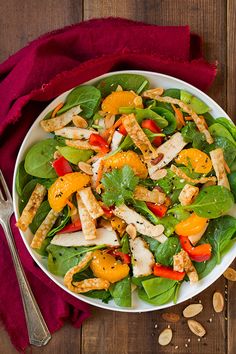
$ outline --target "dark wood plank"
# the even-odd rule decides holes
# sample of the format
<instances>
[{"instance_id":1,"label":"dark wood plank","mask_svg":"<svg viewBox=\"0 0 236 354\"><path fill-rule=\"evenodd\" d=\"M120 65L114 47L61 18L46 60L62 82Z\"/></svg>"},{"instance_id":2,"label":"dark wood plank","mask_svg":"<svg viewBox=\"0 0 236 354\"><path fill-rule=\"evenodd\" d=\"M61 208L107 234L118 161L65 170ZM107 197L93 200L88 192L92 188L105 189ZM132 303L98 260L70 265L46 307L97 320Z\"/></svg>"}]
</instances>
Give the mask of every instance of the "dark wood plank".
<instances>
[{"instance_id":1,"label":"dark wood plank","mask_svg":"<svg viewBox=\"0 0 236 354\"><path fill-rule=\"evenodd\" d=\"M0 1L0 8L1 17L0 26L0 62L6 59L10 55L25 45L30 41L47 32L78 22L82 20L82 0L61 0L57 1L53 0L44 0L36 1L26 0L22 1L12 0L7 1Z\"/></svg>"},{"instance_id":2,"label":"dark wood plank","mask_svg":"<svg viewBox=\"0 0 236 354\"><path fill-rule=\"evenodd\" d=\"M228 0L227 3L227 112L236 124L236 103L235 99L236 81L235 82L236 74L235 60L236 50L236 2L232 0ZM235 296L236 292L236 283L228 281L228 286L226 289L227 293L226 295L228 299L227 309L228 329L227 333L228 337L227 339L228 343L228 354L234 354L236 351L236 338L235 334L236 308ZM231 266L236 270L236 259Z\"/></svg>"},{"instance_id":3,"label":"dark wood plank","mask_svg":"<svg viewBox=\"0 0 236 354\"><path fill-rule=\"evenodd\" d=\"M202 300L204 307L204 311L198 318L206 328L208 333L207 337L199 342L196 337L189 332L186 321L182 319L181 324L172 326L175 333L172 345L165 348L158 346L157 342L158 334L167 325L161 318L161 312L156 312L140 314L126 314L110 312L94 309L94 316L82 326L82 350L83 354L118 353L170 353L175 352L174 346L178 346L178 353L225 353L226 347L225 337L226 333L225 312L216 316L213 311L211 298L216 289L224 293L225 281L222 277L203 293L197 297L196 301ZM190 24L192 31L201 35L204 40L204 51L208 60L212 61L219 60L218 75L213 87L209 93L222 107L226 109L226 5L225 1L186 0L144 1L129 0L125 1L105 0L84 0L84 19L96 17L119 16L161 25L181 25ZM189 301L182 305L177 306L172 309L180 314L182 310Z\"/></svg>"}]
</instances>

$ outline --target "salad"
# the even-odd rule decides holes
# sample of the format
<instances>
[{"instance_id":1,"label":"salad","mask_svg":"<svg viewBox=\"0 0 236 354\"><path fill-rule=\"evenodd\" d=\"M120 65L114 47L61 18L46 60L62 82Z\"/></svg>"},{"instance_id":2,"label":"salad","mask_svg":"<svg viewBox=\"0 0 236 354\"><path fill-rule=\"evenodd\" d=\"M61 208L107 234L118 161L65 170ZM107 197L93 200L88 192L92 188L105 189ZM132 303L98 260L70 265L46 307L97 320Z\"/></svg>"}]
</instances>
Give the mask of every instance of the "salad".
<instances>
[{"instance_id":1,"label":"salad","mask_svg":"<svg viewBox=\"0 0 236 354\"><path fill-rule=\"evenodd\" d=\"M181 284L186 281L191 286L210 273L236 240L236 218L232 216L236 198L236 127L226 117L213 118L207 105L189 92L174 88L151 88L146 76L132 74L117 74L101 79L95 86L81 85L70 91L65 100L58 105L41 120L40 126L47 134L47 138L38 142L31 147L18 167L16 178L16 189L19 196L19 218L16 225L24 232L29 228L32 233L31 248L47 259L48 270L55 275L63 277L65 286L72 292L101 300L106 303L113 299L117 306L132 307L132 292L136 291L140 299L157 307L171 301L176 302Z\"/></svg>"}]
</instances>

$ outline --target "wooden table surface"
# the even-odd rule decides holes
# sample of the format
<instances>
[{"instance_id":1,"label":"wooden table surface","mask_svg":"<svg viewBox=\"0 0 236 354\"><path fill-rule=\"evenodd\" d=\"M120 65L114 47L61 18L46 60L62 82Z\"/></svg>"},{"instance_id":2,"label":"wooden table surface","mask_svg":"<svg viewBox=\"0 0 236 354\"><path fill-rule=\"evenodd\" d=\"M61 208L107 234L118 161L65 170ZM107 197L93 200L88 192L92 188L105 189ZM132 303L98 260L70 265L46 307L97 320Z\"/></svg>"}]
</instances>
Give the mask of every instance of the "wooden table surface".
<instances>
[{"instance_id":1,"label":"wooden table surface","mask_svg":"<svg viewBox=\"0 0 236 354\"><path fill-rule=\"evenodd\" d=\"M118 16L160 25L190 25L192 31L201 35L204 40L204 51L207 59L219 62L217 79L209 92L210 96L214 99L234 118L236 113L235 89L236 85L236 67L235 63L236 51L236 0L230 0L105 0L0 0L0 61L4 60L11 54L39 35L48 31L95 17ZM192 300L171 308L169 311L181 314L184 307L189 303L201 301L204 307L203 312L196 318L203 324L207 331L207 335L200 340L188 330L186 322L183 317L177 324L170 324L174 334L172 344L166 347L158 346L158 335L168 324L161 317L162 311L139 314L128 314L92 308L93 316L84 323L81 329L76 329L67 324L60 330L54 334L52 339L45 348L29 348L26 353L62 354L123 354L127 353L134 354L154 353L231 354L236 354L236 304L235 300L236 292L236 284L228 282L222 277L208 289ZM212 296L215 290L221 291L226 299L225 311L220 314L215 314L212 307ZM0 327L0 354L11 354L16 353L4 329Z\"/></svg>"}]
</instances>

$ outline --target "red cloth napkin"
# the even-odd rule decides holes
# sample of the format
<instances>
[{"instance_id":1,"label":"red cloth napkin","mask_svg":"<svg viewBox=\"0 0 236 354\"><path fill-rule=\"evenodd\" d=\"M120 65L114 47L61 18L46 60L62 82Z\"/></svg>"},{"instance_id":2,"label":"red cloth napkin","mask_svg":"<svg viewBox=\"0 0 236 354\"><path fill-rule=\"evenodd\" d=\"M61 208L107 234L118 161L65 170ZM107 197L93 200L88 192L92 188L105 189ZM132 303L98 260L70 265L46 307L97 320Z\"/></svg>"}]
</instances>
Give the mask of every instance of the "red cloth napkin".
<instances>
[{"instance_id":1,"label":"red cloth napkin","mask_svg":"<svg viewBox=\"0 0 236 354\"><path fill-rule=\"evenodd\" d=\"M91 20L44 35L16 53L0 65L0 100L1 104L0 117L0 134L1 138L0 157L0 166L9 185L12 183L14 165L19 148L29 128L41 110L55 97L65 91L90 79L110 71L128 69L141 69L165 73L183 79L203 90L207 89L212 82L216 74L216 66L208 63L202 58L201 39L196 35L191 34L188 26L172 27L162 27L116 18ZM55 331L61 327L66 319L70 319L75 326L79 327L84 319L90 315L88 306L67 293L52 282L33 261L23 243L13 220L12 225L13 231L22 262L36 298L51 332ZM0 316L9 334L13 344L18 350L24 350L28 344L27 331L18 287L10 255L1 229L0 232Z\"/></svg>"}]
</instances>

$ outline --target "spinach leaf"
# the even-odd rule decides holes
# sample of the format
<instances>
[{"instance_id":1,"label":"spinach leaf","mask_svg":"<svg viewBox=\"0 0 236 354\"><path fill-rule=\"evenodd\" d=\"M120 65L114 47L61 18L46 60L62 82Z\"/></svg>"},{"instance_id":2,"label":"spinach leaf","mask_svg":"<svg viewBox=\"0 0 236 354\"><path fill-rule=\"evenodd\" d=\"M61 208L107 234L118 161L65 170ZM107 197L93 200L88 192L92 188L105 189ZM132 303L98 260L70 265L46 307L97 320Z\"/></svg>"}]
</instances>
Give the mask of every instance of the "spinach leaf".
<instances>
[{"instance_id":1,"label":"spinach leaf","mask_svg":"<svg viewBox=\"0 0 236 354\"><path fill-rule=\"evenodd\" d=\"M211 220L204 236L211 245L215 254L216 254L217 259L217 263L220 263L221 259L221 254L231 241L231 240L236 234L236 218L233 217L228 215L225 215L215 220Z\"/></svg>"},{"instance_id":2,"label":"spinach leaf","mask_svg":"<svg viewBox=\"0 0 236 354\"><path fill-rule=\"evenodd\" d=\"M213 137L223 137L228 139L229 140L236 146L236 142L230 132L223 125L219 123L215 123L209 127L209 131Z\"/></svg>"},{"instance_id":3,"label":"spinach leaf","mask_svg":"<svg viewBox=\"0 0 236 354\"><path fill-rule=\"evenodd\" d=\"M168 290L150 299L143 288L138 288L138 295L140 299L146 302L156 306L160 306L173 300L177 297L175 297L176 291L176 286L174 286Z\"/></svg>"},{"instance_id":4,"label":"spinach leaf","mask_svg":"<svg viewBox=\"0 0 236 354\"><path fill-rule=\"evenodd\" d=\"M41 255L41 256L46 258L48 255L47 248L51 241L51 238L50 237L46 237L43 241L40 248L39 249L35 249L36 252Z\"/></svg>"},{"instance_id":5,"label":"spinach leaf","mask_svg":"<svg viewBox=\"0 0 236 354\"><path fill-rule=\"evenodd\" d=\"M216 122L216 121L212 115L208 112L207 112L203 114L203 116L206 122L208 127L209 127Z\"/></svg>"},{"instance_id":6,"label":"spinach leaf","mask_svg":"<svg viewBox=\"0 0 236 354\"><path fill-rule=\"evenodd\" d=\"M53 139L47 139L39 142L32 146L26 155L25 162L24 166L27 173L33 176L43 178L56 178L57 174L51 164L53 160L53 155L56 150L57 142Z\"/></svg>"},{"instance_id":7,"label":"spinach leaf","mask_svg":"<svg viewBox=\"0 0 236 354\"><path fill-rule=\"evenodd\" d=\"M129 241L129 237L127 233L121 238L121 252L125 253L126 254L130 253Z\"/></svg>"},{"instance_id":8,"label":"spinach leaf","mask_svg":"<svg viewBox=\"0 0 236 354\"><path fill-rule=\"evenodd\" d=\"M131 282L135 285L139 287L142 287L142 283L145 279L146 280L156 277L153 275L147 275L149 276L133 277L132 276Z\"/></svg>"},{"instance_id":9,"label":"spinach leaf","mask_svg":"<svg viewBox=\"0 0 236 354\"><path fill-rule=\"evenodd\" d=\"M230 133L236 142L236 126L230 121L226 118L222 117L216 119L216 122L219 123L225 127Z\"/></svg>"},{"instance_id":10,"label":"spinach leaf","mask_svg":"<svg viewBox=\"0 0 236 354\"><path fill-rule=\"evenodd\" d=\"M112 92L116 90L117 86L119 85L121 86L123 90L132 90L138 93L139 94L143 91L149 88L149 82L144 76L135 74L115 74L103 79L97 83L97 88L101 91L102 97L106 97L108 95Z\"/></svg>"},{"instance_id":11,"label":"spinach leaf","mask_svg":"<svg viewBox=\"0 0 236 354\"><path fill-rule=\"evenodd\" d=\"M193 262L194 265L198 274L199 278L200 279L201 279L208 275L215 267L217 263L217 257L215 253L213 252L211 257L208 261L202 262Z\"/></svg>"},{"instance_id":12,"label":"spinach leaf","mask_svg":"<svg viewBox=\"0 0 236 354\"><path fill-rule=\"evenodd\" d=\"M57 115L59 115L63 113L76 106L80 105L80 106L82 110L82 116L88 119L92 117L95 112L98 108L101 100L101 95L100 91L93 86L89 86L83 85L85 86L79 86L74 89L70 92L66 98L66 101L63 107L58 111Z\"/></svg>"},{"instance_id":13,"label":"spinach leaf","mask_svg":"<svg viewBox=\"0 0 236 354\"><path fill-rule=\"evenodd\" d=\"M64 208L62 212L62 215L60 215L55 224L53 228L48 232L47 236L50 237L54 236L54 235L65 227L68 222L70 218L70 209L68 206Z\"/></svg>"},{"instance_id":14,"label":"spinach leaf","mask_svg":"<svg viewBox=\"0 0 236 354\"><path fill-rule=\"evenodd\" d=\"M184 207L184 209L191 210L195 212L198 216L207 218L212 219L217 218L224 214L232 207L234 203L234 199L232 193L226 188L222 186L211 186L207 187L200 191L194 202L190 205Z\"/></svg>"},{"instance_id":15,"label":"spinach leaf","mask_svg":"<svg viewBox=\"0 0 236 354\"><path fill-rule=\"evenodd\" d=\"M129 277L127 277L111 285L109 289L112 296L117 306L126 307L131 307L131 278Z\"/></svg>"},{"instance_id":16,"label":"spinach leaf","mask_svg":"<svg viewBox=\"0 0 236 354\"><path fill-rule=\"evenodd\" d=\"M203 150L204 149L208 146L208 144L205 138L205 136L204 134L199 132L194 122L187 122L185 126L182 128L181 133L185 142L192 143L192 146L197 149Z\"/></svg>"},{"instance_id":17,"label":"spinach leaf","mask_svg":"<svg viewBox=\"0 0 236 354\"><path fill-rule=\"evenodd\" d=\"M145 119L151 119L155 121L157 125L161 128L164 128L168 126L168 120L153 109L153 110L148 108L144 109L136 108L136 117L139 124Z\"/></svg>"},{"instance_id":18,"label":"spinach leaf","mask_svg":"<svg viewBox=\"0 0 236 354\"><path fill-rule=\"evenodd\" d=\"M16 176L16 189L19 196L21 197L23 193L23 189L28 182L32 179L32 175L31 177L25 170L24 165L24 161L21 161L19 165L18 166Z\"/></svg>"},{"instance_id":19,"label":"spinach leaf","mask_svg":"<svg viewBox=\"0 0 236 354\"><path fill-rule=\"evenodd\" d=\"M90 262L88 262L86 266L82 270L78 272L73 275L73 282L77 282L85 280L85 279L94 278L94 275L90 267L89 268Z\"/></svg>"},{"instance_id":20,"label":"spinach leaf","mask_svg":"<svg viewBox=\"0 0 236 354\"><path fill-rule=\"evenodd\" d=\"M235 203L236 201L236 171L233 172L228 175L228 178L232 194L234 195Z\"/></svg>"},{"instance_id":21,"label":"spinach leaf","mask_svg":"<svg viewBox=\"0 0 236 354\"><path fill-rule=\"evenodd\" d=\"M217 148L221 148L223 149L224 157L228 165L231 167L231 166L234 161L236 157L236 149L235 144L233 144L230 140L225 137L216 136L215 138L214 136L214 143L207 146L204 151L207 153L208 153L212 150L216 149Z\"/></svg>"},{"instance_id":22,"label":"spinach leaf","mask_svg":"<svg viewBox=\"0 0 236 354\"><path fill-rule=\"evenodd\" d=\"M193 140L192 144L193 148L200 149L198 150L203 150L209 145L206 140L206 138L204 134L200 132L197 132L194 137Z\"/></svg>"},{"instance_id":23,"label":"spinach leaf","mask_svg":"<svg viewBox=\"0 0 236 354\"><path fill-rule=\"evenodd\" d=\"M180 243L178 237L173 236L175 237L170 237L163 243L159 244L155 251L154 255L155 257L156 262L166 266L172 266L173 264L173 256L178 253L181 249Z\"/></svg>"},{"instance_id":24,"label":"spinach leaf","mask_svg":"<svg viewBox=\"0 0 236 354\"><path fill-rule=\"evenodd\" d=\"M163 133L168 135L174 133L174 132L177 128L177 122L175 117L173 113L169 110L162 107L156 107L152 108L152 110L161 116L165 118L168 122L168 126L163 129Z\"/></svg>"},{"instance_id":25,"label":"spinach leaf","mask_svg":"<svg viewBox=\"0 0 236 354\"><path fill-rule=\"evenodd\" d=\"M170 88L172 89L166 89L163 94L162 96L165 97L165 96L174 98L179 99L180 99L180 89L172 88L174 89Z\"/></svg>"},{"instance_id":26,"label":"spinach leaf","mask_svg":"<svg viewBox=\"0 0 236 354\"><path fill-rule=\"evenodd\" d=\"M172 215L166 215L166 216L160 219L159 223L163 225L164 227L164 233L167 237L171 236L174 232L176 224L178 224L179 221Z\"/></svg>"},{"instance_id":27,"label":"spinach leaf","mask_svg":"<svg viewBox=\"0 0 236 354\"><path fill-rule=\"evenodd\" d=\"M155 225L159 223L160 219L153 214L150 209L149 209L144 201L132 200L132 204L133 206L136 211L144 216L151 222Z\"/></svg>"},{"instance_id":28,"label":"spinach leaf","mask_svg":"<svg viewBox=\"0 0 236 354\"><path fill-rule=\"evenodd\" d=\"M47 248L48 256L48 268L50 272L56 275L63 276L64 276L69 269L78 264L83 257L84 253L98 249L101 249L105 247L105 245L102 245L90 247L67 247L50 244Z\"/></svg>"},{"instance_id":29,"label":"spinach leaf","mask_svg":"<svg viewBox=\"0 0 236 354\"><path fill-rule=\"evenodd\" d=\"M109 290L92 290L82 294L88 297L97 299L101 299L103 303L108 303L112 298L111 294Z\"/></svg>"},{"instance_id":30,"label":"spinach leaf","mask_svg":"<svg viewBox=\"0 0 236 354\"><path fill-rule=\"evenodd\" d=\"M202 114L208 112L209 108L205 103L195 96L188 92L183 90L181 90L180 93L180 100L187 104L198 114Z\"/></svg>"},{"instance_id":31,"label":"spinach leaf","mask_svg":"<svg viewBox=\"0 0 236 354\"><path fill-rule=\"evenodd\" d=\"M33 234L35 234L37 230L44 220L51 209L51 208L48 201L46 200L42 202L42 203L38 209L34 218L33 219L32 223L29 226L30 229Z\"/></svg>"},{"instance_id":32,"label":"spinach leaf","mask_svg":"<svg viewBox=\"0 0 236 354\"><path fill-rule=\"evenodd\" d=\"M19 213L21 214L29 199L37 183L39 183L39 180L37 179L31 179L25 186L23 189L21 197L19 200Z\"/></svg>"},{"instance_id":33,"label":"spinach leaf","mask_svg":"<svg viewBox=\"0 0 236 354\"><path fill-rule=\"evenodd\" d=\"M176 189L178 189L182 190L186 183L187 182L182 180L184 179L179 178L176 174L169 169L167 169L167 175L163 178L157 181L157 185L162 188L165 193L167 194L171 194L172 191ZM180 168L186 173L189 175L189 171L188 168Z\"/></svg>"},{"instance_id":34,"label":"spinach leaf","mask_svg":"<svg viewBox=\"0 0 236 354\"><path fill-rule=\"evenodd\" d=\"M174 280L169 279L160 277L157 277L146 280L145 279L142 283L142 285L146 293L149 298L152 298L161 294L167 291L176 285L177 282Z\"/></svg>"},{"instance_id":35,"label":"spinach leaf","mask_svg":"<svg viewBox=\"0 0 236 354\"><path fill-rule=\"evenodd\" d=\"M62 147L58 147L57 149L65 159L72 163L76 165L81 161L86 161L92 156L93 152L92 150L82 150L68 146L60 146Z\"/></svg>"}]
</instances>

